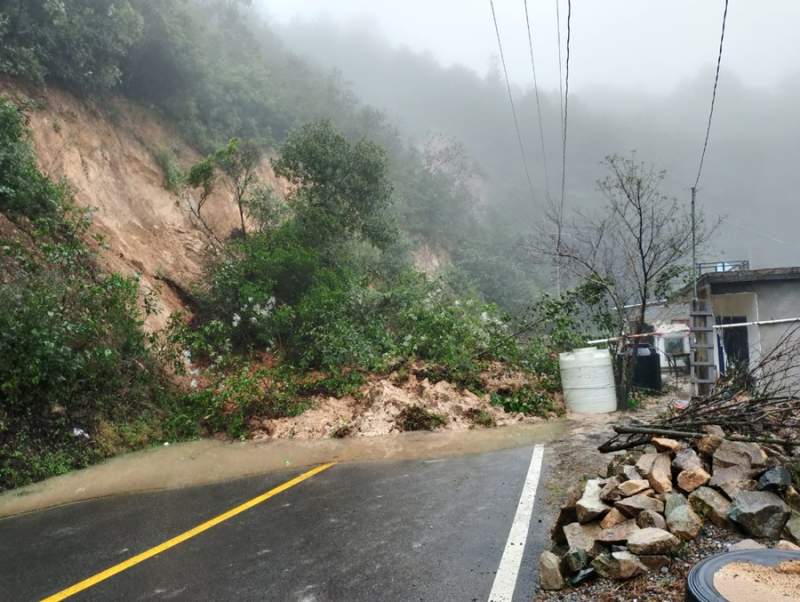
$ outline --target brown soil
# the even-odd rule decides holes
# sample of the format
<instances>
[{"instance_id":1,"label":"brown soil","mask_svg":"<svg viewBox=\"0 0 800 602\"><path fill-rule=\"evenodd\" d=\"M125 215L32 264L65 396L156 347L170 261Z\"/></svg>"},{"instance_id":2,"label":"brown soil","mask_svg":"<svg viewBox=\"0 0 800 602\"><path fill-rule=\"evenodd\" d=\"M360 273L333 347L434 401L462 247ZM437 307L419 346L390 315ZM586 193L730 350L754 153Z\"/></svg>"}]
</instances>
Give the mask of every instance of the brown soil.
<instances>
[{"instance_id":1,"label":"brown soil","mask_svg":"<svg viewBox=\"0 0 800 602\"><path fill-rule=\"evenodd\" d=\"M163 187L163 173L154 157L154 151L171 150L185 169L201 157L182 140L179 135L153 112L122 98L103 99L102 104L94 105L55 88L32 90L7 78L0 78L0 93L20 102L32 99L36 101L28 111L34 147L41 170L55 179L65 178L74 189L77 205L94 209L92 233L102 235L106 244L98 248L105 268L128 275L139 274L143 291L157 291L162 311L147 320L148 329L162 329L172 311L186 309L180 294L199 278L207 255L208 241L191 217L186 200L168 191ZM222 185L207 203L204 213L218 237L224 238L239 225L238 213ZM266 160L260 174L264 181L283 193L285 185L275 178Z\"/></svg>"},{"instance_id":2,"label":"brown soil","mask_svg":"<svg viewBox=\"0 0 800 602\"><path fill-rule=\"evenodd\" d=\"M543 422L544 418L507 412L490 404L490 392L505 388L516 388L530 380L522 373L504 371L498 364L482 376L488 392L480 396L445 381L431 383L429 379L416 376L413 372L401 380L396 373L384 378L374 378L361 388L358 395L340 398L328 397L314 399L311 408L299 416L264 420L254 429L253 438L257 440L294 438L299 439L312 439L343 436L368 437L403 432L401 416L404 411L418 406L443 418L446 422L436 430L465 431L486 424L500 426L523 423L528 424Z\"/></svg>"},{"instance_id":3,"label":"brown soil","mask_svg":"<svg viewBox=\"0 0 800 602\"><path fill-rule=\"evenodd\" d=\"M755 600L762 602L786 602L790 600L800 600L800 573L796 562L781 563L776 566L765 566L753 563L743 562L739 562L726 565L714 575L714 586L718 592L731 602L749 602Z\"/></svg>"}]
</instances>

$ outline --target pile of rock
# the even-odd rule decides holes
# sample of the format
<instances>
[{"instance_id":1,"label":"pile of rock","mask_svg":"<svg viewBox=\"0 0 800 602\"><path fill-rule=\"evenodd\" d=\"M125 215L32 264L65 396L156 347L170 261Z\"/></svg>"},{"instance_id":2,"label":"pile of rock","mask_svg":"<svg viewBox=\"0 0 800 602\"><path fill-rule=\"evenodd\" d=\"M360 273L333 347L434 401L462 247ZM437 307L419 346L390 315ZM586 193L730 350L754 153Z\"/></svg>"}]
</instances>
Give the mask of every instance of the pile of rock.
<instances>
[{"instance_id":1,"label":"pile of rock","mask_svg":"<svg viewBox=\"0 0 800 602\"><path fill-rule=\"evenodd\" d=\"M668 438L654 437L645 449L614 456L604 478L590 479L581 487L573 487L562 507L553 530L554 547L540 556L540 582L543 590L558 590L568 585L575 586L596 576L618 580L625 580L652 570L666 571L684 543L697 537L706 520L719 527L739 528L751 537L777 539L784 536L800 544L800 494L793 488L790 472L757 444L729 441L720 427L708 426L703 429L707 434L690 444ZM795 546L788 540L781 547Z\"/></svg>"}]
</instances>

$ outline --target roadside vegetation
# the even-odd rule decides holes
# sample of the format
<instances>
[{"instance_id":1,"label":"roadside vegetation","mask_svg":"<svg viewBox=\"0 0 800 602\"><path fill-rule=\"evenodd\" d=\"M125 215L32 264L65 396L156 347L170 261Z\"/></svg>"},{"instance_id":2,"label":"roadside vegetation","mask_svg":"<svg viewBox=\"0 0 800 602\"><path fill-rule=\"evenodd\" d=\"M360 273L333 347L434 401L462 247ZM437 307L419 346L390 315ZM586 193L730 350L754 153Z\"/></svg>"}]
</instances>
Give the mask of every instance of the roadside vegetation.
<instances>
[{"instance_id":1,"label":"roadside vegetation","mask_svg":"<svg viewBox=\"0 0 800 602\"><path fill-rule=\"evenodd\" d=\"M176 400L150 340L140 329L145 312L152 310L151 297L140 290L136 279L101 272L96 265L94 252L86 242L90 216L73 205L68 183L52 181L38 170L27 136L24 114L13 104L0 99L0 209L3 228L0 255L0 489L14 487L83 466L126 449L136 448L170 436L162 419Z\"/></svg>"},{"instance_id":2,"label":"roadside vegetation","mask_svg":"<svg viewBox=\"0 0 800 602\"><path fill-rule=\"evenodd\" d=\"M512 336L510 318L496 307L468 294L457 294L446 279L431 279L416 271L397 249L400 232L391 209L393 194L385 151L370 141L351 142L328 121L315 122L294 131L280 148L273 168L294 186L287 202L279 202L254 179L233 202L240 203L248 229L222 242L209 259L207 273L192 292L196 310L193 316L175 315L168 331L147 336L142 329L144 316L155 309L154 291L142 291L135 279L102 271L96 260L97 241L88 235L92 215L75 207L68 183L54 181L39 171L30 145L24 111L8 100L0 101L0 211L4 215L0 299L0 378L3 400L0 410L0 488L11 488L80 467L126 450L218 432L246 438L251 420L303 413L315 395L355 395L370 375L387 374L422 359L427 376L482 392L480 373L493 360L524 370L543 369L541 341L525 346ZM175 181L198 194L218 178L235 178L238 146L231 142L187 174L175 173ZM418 407L403 418L403 429L433 429L442 424L441 417ZM551 401L515 405L512 410L545 415L554 408ZM474 416L475 424L490 424L486 416Z\"/></svg>"},{"instance_id":3,"label":"roadside vegetation","mask_svg":"<svg viewBox=\"0 0 800 602\"><path fill-rule=\"evenodd\" d=\"M357 396L370 378L414 372L432 383L445 380L487 398L503 410L545 417L560 411L557 353L581 345L590 323L610 333L616 326L607 309L625 278L578 270L580 255L565 243L555 250L580 286L557 297L538 294L543 262L533 262L531 246L510 236L488 204L478 202L473 184L480 171L457 142L442 139L424 149L409 145L379 113L360 104L337 78L319 73L287 51L244 2L221 0L154 2L147 0L9 0L0 11L0 73L38 85L57 85L91 101L118 93L159 111L204 158L193 165L181 165L173 148L151 148L167 188L185 203L209 243L205 274L187 294L192 315L174 315L165 332L144 334L143 319L155 307L156 291L143 291L135 279L102 271L95 255L100 243L90 236L91 215L75 208L68 183L54 181L38 170L28 137L24 110L7 100L0 102L0 194L2 269L0 276L0 488L10 488L77 468L127 449L218 433L245 439L259 420L299 415L319 396ZM204 202L219 189L229 190L240 219L237 231L222 237L207 224ZM493 363L527 375L524 385L489 390L482 376ZM412 251L426 246L446 260L435 276L414 268ZM289 184L282 199L259 178L269 156L274 173ZM646 275L642 298L677 274L670 265ZM437 428L437 417L409 410L401 421L405 428ZM494 425L490 413L478 410L469 418L476 426ZM337 436L347 435L349 426L342 424Z\"/></svg>"}]
</instances>

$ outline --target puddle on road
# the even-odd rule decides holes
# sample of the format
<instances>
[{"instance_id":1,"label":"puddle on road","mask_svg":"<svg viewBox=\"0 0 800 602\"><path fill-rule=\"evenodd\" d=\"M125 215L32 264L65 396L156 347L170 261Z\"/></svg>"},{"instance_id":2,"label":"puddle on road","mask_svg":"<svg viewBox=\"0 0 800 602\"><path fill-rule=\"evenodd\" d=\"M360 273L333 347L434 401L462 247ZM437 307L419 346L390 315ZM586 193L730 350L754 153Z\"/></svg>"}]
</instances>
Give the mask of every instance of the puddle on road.
<instances>
[{"instance_id":1,"label":"puddle on road","mask_svg":"<svg viewBox=\"0 0 800 602\"><path fill-rule=\"evenodd\" d=\"M278 440L262 442L222 442L208 439L162 447L124 455L98 465L0 495L0 517L38 510L63 504L119 494L178 488L207 484L332 461L345 462L387 460L431 459L480 453L529 445L554 440L566 432L569 423L563 419L548 422L463 431L447 431L436 433L408 433L370 437L310 440Z\"/></svg>"}]
</instances>

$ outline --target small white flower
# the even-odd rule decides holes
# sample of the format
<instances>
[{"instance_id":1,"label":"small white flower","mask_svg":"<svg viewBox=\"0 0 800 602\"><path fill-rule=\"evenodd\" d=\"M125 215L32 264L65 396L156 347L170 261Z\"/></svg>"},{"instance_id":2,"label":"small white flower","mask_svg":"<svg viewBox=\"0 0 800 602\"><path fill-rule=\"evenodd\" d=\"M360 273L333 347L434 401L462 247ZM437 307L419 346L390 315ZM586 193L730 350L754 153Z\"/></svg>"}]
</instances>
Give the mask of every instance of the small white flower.
<instances>
[{"instance_id":1,"label":"small white flower","mask_svg":"<svg viewBox=\"0 0 800 602\"><path fill-rule=\"evenodd\" d=\"M241 316L237 313L234 313L232 319L232 325L235 329L239 324L241 320Z\"/></svg>"},{"instance_id":2,"label":"small white flower","mask_svg":"<svg viewBox=\"0 0 800 602\"><path fill-rule=\"evenodd\" d=\"M192 379L190 386L192 389L196 389L198 385L198 383L196 379Z\"/></svg>"},{"instance_id":3,"label":"small white flower","mask_svg":"<svg viewBox=\"0 0 800 602\"><path fill-rule=\"evenodd\" d=\"M72 430L72 435L76 437L83 437L87 439L91 438L90 437L88 433L84 430L80 428L74 427Z\"/></svg>"}]
</instances>

